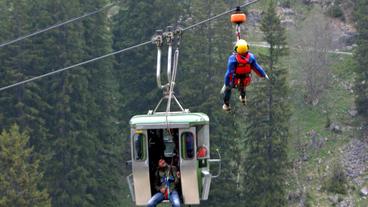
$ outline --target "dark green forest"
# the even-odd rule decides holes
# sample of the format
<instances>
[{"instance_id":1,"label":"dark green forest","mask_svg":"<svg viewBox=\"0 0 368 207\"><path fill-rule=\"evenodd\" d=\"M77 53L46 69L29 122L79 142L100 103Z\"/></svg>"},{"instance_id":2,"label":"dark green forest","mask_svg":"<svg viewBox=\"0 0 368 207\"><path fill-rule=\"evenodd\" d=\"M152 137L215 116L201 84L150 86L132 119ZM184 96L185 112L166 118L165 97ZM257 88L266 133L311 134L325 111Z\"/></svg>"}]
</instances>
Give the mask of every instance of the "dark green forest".
<instances>
[{"instance_id":1,"label":"dark green forest","mask_svg":"<svg viewBox=\"0 0 368 207\"><path fill-rule=\"evenodd\" d=\"M343 57L328 54L324 66L331 68L336 77L346 77L347 70L354 74L353 85L354 93L347 95L334 85L328 87L316 107L305 101L308 92L300 58L308 56L308 50L294 50L295 44L302 35L283 26L278 12L280 7L292 8L306 15L298 22L306 22L316 7L303 1L277 0L259 0L259 2L244 9L246 13L260 13L256 26L245 23L241 34L246 40L266 42L270 47L250 47L269 76L269 81L255 77L247 92L248 101L245 107L237 101L238 94L235 90L231 101L233 109L229 114L221 109L223 102L221 93L228 56L232 53L235 40L235 28L226 15L186 31L182 34L175 94L182 104L192 112L203 112L210 117L211 151L219 150L222 157L222 175L212 181L209 199L202 202L201 206L256 206L260 207L297 206L329 206L328 195L343 185L340 198L349 194L359 194L360 186L352 188L348 177L342 172L344 179L329 179L331 168L325 176L320 175L320 167L334 159L336 154L326 153L334 148L345 146L354 135L367 139L368 124L368 0L351 0L352 21L358 33L353 51L353 56ZM134 115L146 113L154 108L163 95L156 85L156 46L152 43L11 88L0 91L0 207L85 207L89 206L104 207L133 206L126 179L131 170L125 165L130 158L130 132L129 119ZM122 0L118 1L108 0L0 0L0 44L102 8L112 3L109 7L95 14L19 41L0 47L0 88L151 40L157 30L171 26L184 28L233 8L246 1L230 0ZM305 134L314 129L331 140L322 150L310 149ZM322 125L339 120L352 125L354 130L335 134ZM355 103L358 115L347 120L344 109ZM304 152L309 153L309 160L301 167L294 167L303 160ZM317 48L317 56L325 55L324 50ZM313 186L320 184L322 190L316 191ZM359 201L354 204L364 206L366 201ZM294 199L293 192L297 192L299 197ZM308 182L309 176L317 179ZM367 178L362 185L368 186ZM339 0L335 5L344 5ZM338 171L338 166L332 174Z\"/></svg>"}]
</instances>

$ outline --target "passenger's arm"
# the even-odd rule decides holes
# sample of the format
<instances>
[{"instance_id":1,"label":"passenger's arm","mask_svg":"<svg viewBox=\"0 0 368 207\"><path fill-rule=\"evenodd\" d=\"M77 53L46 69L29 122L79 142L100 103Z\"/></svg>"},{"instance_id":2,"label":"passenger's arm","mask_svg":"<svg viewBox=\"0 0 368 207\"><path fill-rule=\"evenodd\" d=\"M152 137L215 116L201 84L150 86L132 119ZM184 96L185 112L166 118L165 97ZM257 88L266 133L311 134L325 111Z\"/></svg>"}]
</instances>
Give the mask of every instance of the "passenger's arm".
<instances>
[{"instance_id":1,"label":"passenger's arm","mask_svg":"<svg viewBox=\"0 0 368 207\"><path fill-rule=\"evenodd\" d=\"M263 77L268 79L268 77L266 73L262 67L258 64L254 55L252 54L250 54L250 61L252 70L260 77Z\"/></svg>"},{"instance_id":2,"label":"passenger's arm","mask_svg":"<svg viewBox=\"0 0 368 207\"><path fill-rule=\"evenodd\" d=\"M161 179L157 170L155 173L154 186L157 192L160 192L161 188Z\"/></svg>"},{"instance_id":3,"label":"passenger's arm","mask_svg":"<svg viewBox=\"0 0 368 207\"><path fill-rule=\"evenodd\" d=\"M237 64L236 59L234 55L231 55L228 60L227 68L224 79L225 86L230 86L231 83L230 78L231 77L233 81L233 76L235 71L236 65Z\"/></svg>"}]
</instances>

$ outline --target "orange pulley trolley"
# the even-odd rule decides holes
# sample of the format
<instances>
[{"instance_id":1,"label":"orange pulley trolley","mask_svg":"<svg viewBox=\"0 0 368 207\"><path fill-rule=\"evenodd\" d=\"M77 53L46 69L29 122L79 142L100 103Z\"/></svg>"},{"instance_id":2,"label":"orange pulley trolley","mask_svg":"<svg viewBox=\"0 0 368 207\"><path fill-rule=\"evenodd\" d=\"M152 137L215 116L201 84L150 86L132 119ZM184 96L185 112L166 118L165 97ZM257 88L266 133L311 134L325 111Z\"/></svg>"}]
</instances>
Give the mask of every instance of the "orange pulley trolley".
<instances>
[{"instance_id":1,"label":"orange pulley trolley","mask_svg":"<svg viewBox=\"0 0 368 207\"><path fill-rule=\"evenodd\" d=\"M231 15L231 22L235 24L236 24L236 35L238 41L240 38L240 25L246 21L246 17L245 13L241 11L239 6L238 6L235 11L235 13Z\"/></svg>"}]
</instances>

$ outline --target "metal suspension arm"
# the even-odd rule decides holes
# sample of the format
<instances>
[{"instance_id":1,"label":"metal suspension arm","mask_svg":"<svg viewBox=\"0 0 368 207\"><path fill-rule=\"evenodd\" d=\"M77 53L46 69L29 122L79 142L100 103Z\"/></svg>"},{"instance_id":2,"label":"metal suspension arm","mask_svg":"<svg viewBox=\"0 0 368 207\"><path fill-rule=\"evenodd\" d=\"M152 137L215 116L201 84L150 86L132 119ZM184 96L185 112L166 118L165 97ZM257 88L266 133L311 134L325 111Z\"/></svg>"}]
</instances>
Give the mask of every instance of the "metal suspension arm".
<instances>
[{"instance_id":1,"label":"metal suspension arm","mask_svg":"<svg viewBox=\"0 0 368 207\"><path fill-rule=\"evenodd\" d=\"M161 82L160 74L161 70L161 47L157 47L157 59L156 74L156 79L157 85L160 89L164 87L162 85Z\"/></svg>"},{"instance_id":2,"label":"metal suspension arm","mask_svg":"<svg viewBox=\"0 0 368 207\"><path fill-rule=\"evenodd\" d=\"M168 26L167 29L167 33L166 31L165 36L167 41L168 47L168 56L167 71L167 75L168 81L170 84L171 80L172 60L172 48L174 37L173 27L172 26Z\"/></svg>"},{"instance_id":3,"label":"metal suspension arm","mask_svg":"<svg viewBox=\"0 0 368 207\"><path fill-rule=\"evenodd\" d=\"M153 40L157 47L157 57L156 74L156 81L158 88L162 89L164 87L161 83L161 64L161 58L162 52L161 48L163 43L163 39L162 30L157 30L156 33L156 35Z\"/></svg>"},{"instance_id":4,"label":"metal suspension arm","mask_svg":"<svg viewBox=\"0 0 368 207\"><path fill-rule=\"evenodd\" d=\"M168 57L167 62L168 60L167 67L167 74L168 82L172 81L171 80L171 76L172 60L172 45L169 45L168 48Z\"/></svg>"},{"instance_id":5,"label":"metal suspension arm","mask_svg":"<svg viewBox=\"0 0 368 207\"><path fill-rule=\"evenodd\" d=\"M169 95L167 105L166 112L170 112L171 108L171 101L174 96L175 101L178 103L178 101L173 94L174 93L174 89L176 77L177 68L179 55L179 51L178 47L175 51L173 63L173 70L172 75L170 79L169 86ZM179 107L183 110L179 102Z\"/></svg>"}]
</instances>

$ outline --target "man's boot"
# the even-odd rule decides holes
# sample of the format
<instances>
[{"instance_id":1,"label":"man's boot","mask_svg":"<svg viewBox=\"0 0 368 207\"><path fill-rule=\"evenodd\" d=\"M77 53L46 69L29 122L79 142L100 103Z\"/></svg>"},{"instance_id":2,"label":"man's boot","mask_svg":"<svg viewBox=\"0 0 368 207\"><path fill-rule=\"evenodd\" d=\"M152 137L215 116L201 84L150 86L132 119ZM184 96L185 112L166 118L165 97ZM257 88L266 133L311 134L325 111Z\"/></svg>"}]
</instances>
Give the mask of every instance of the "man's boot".
<instances>
[{"instance_id":1,"label":"man's boot","mask_svg":"<svg viewBox=\"0 0 368 207\"><path fill-rule=\"evenodd\" d=\"M224 103L222 107L223 110L226 111L230 111L231 109L231 108L228 104Z\"/></svg>"},{"instance_id":2,"label":"man's boot","mask_svg":"<svg viewBox=\"0 0 368 207\"><path fill-rule=\"evenodd\" d=\"M246 103L246 96L242 97L240 94L239 98L240 102L245 105Z\"/></svg>"}]
</instances>

